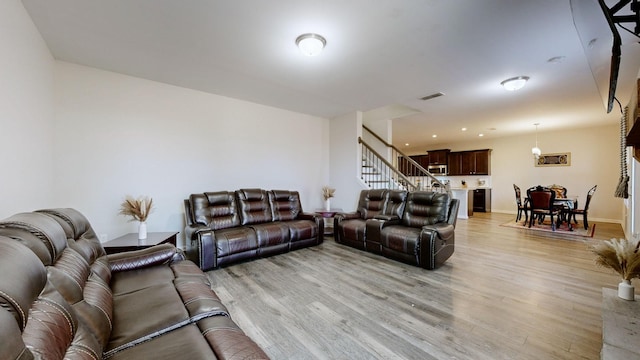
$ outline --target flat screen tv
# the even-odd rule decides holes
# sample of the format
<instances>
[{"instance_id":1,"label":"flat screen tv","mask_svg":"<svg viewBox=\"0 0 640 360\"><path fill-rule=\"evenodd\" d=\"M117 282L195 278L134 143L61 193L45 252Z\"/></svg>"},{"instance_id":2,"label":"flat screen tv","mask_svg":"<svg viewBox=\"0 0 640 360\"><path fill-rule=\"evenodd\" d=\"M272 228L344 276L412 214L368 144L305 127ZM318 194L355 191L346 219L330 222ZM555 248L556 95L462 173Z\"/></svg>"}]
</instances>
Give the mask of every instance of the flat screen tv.
<instances>
[{"instance_id":1,"label":"flat screen tv","mask_svg":"<svg viewBox=\"0 0 640 360\"><path fill-rule=\"evenodd\" d=\"M640 69L640 47L638 40L637 33L631 32L631 40L622 37L616 22L620 22L621 17L612 13L623 10L623 7L633 1L631 13L624 21L629 22L637 21L638 12L636 0L619 0L612 8L608 7L604 0L569 0L574 24L607 113L611 112L617 99L627 103Z\"/></svg>"}]
</instances>

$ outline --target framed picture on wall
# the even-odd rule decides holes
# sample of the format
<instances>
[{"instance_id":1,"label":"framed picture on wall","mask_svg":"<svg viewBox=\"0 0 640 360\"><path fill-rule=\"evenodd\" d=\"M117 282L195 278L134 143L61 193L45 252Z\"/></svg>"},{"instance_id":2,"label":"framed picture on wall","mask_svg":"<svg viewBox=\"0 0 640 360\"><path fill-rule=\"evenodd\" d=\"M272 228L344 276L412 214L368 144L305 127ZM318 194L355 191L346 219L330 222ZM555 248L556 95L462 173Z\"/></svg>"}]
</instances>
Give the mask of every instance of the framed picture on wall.
<instances>
[{"instance_id":1,"label":"framed picture on wall","mask_svg":"<svg viewBox=\"0 0 640 360\"><path fill-rule=\"evenodd\" d=\"M565 152L563 153L557 153L541 154L537 160L534 159L536 167L559 166L571 166L571 152Z\"/></svg>"}]
</instances>

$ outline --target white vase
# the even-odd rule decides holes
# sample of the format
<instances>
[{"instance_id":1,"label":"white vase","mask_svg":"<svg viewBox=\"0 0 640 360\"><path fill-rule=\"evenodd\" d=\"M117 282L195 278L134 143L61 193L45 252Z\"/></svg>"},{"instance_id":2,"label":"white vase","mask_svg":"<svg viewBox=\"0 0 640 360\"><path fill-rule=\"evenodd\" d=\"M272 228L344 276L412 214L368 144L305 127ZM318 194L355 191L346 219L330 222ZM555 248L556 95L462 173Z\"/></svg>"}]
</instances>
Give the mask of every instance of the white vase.
<instances>
[{"instance_id":1,"label":"white vase","mask_svg":"<svg viewBox=\"0 0 640 360\"><path fill-rule=\"evenodd\" d=\"M325 200L325 211L329 212L330 210L330 199L331 198Z\"/></svg>"},{"instance_id":2,"label":"white vase","mask_svg":"<svg viewBox=\"0 0 640 360\"><path fill-rule=\"evenodd\" d=\"M618 288L618 297L619 297L626 300L634 300L635 295L634 291L634 287L631 284L630 280L623 280L619 283Z\"/></svg>"},{"instance_id":3,"label":"white vase","mask_svg":"<svg viewBox=\"0 0 640 360\"><path fill-rule=\"evenodd\" d=\"M147 238L147 226L146 222L142 221L140 223L139 221L138 238L139 240L143 240Z\"/></svg>"}]
</instances>

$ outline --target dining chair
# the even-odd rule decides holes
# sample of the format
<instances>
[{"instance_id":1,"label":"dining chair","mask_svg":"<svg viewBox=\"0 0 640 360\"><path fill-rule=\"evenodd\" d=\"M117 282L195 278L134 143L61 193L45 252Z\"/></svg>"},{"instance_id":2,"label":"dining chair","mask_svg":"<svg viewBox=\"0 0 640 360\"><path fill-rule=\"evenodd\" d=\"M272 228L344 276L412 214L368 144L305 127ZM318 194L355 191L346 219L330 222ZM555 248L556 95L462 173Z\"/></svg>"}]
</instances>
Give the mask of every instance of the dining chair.
<instances>
[{"instance_id":1,"label":"dining chair","mask_svg":"<svg viewBox=\"0 0 640 360\"><path fill-rule=\"evenodd\" d=\"M590 203L591 199L595 192L597 187L597 185L595 185L588 191L586 200L585 205L583 209L572 209L570 212L570 217L573 216L574 223L576 223L577 225L576 215L582 215L583 217L583 221L584 229L587 230L588 228L588 210Z\"/></svg>"},{"instance_id":2,"label":"dining chair","mask_svg":"<svg viewBox=\"0 0 640 360\"><path fill-rule=\"evenodd\" d=\"M552 231L556 231L556 223L554 220L554 216L558 216L560 212L557 208L554 207L554 203L556 192L547 187L537 186L538 187L531 188L527 190L527 197L529 201L529 210L530 214L529 219L529 227L532 226L534 219L538 218L541 221L544 217L549 216L550 218Z\"/></svg>"},{"instance_id":3,"label":"dining chair","mask_svg":"<svg viewBox=\"0 0 640 360\"><path fill-rule=\"evenodd\" d=\"M515 221L518 222L521 218L521 217L524 212L525 218L525 224L527 223L528 219L528 198L525 198L523 203L521 192L521 189L515 184L513 184L516 199L517 207L517 216Z\"/></svg>"}]
</instances>

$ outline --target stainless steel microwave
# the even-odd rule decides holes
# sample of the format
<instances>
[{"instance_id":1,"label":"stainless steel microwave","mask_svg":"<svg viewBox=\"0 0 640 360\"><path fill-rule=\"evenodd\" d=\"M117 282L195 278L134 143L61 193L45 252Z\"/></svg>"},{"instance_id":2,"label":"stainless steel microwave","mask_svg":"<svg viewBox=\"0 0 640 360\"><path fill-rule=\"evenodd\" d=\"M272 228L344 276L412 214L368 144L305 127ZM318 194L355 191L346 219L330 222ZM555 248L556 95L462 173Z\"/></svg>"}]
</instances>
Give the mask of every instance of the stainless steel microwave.
<instances>
[{"instance_id":1,"label":"stainless steel microwave","mask_svg":"<svg viewBox=\"0 0 640 360\"><path fill-rule=\"evenodd\" d=\"M431 174L436 175L447 175L448 173L448 169L447 165L429 165L427 168L427 169Z\"/></svg>"}]
</instances>

